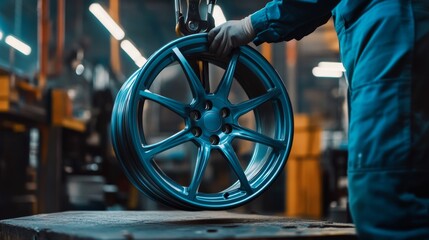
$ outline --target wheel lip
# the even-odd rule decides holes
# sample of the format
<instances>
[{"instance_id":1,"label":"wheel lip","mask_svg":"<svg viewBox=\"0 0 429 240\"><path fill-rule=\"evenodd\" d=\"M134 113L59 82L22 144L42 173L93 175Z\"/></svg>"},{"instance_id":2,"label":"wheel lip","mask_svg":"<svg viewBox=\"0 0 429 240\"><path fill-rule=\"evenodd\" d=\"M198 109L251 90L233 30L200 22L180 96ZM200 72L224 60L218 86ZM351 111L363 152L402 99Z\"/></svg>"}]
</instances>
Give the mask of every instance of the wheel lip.
<instances>
[{"instance_id":1,"label":"wheel lip","mask_svg":"<svg viewBox=\"0 0 429 240\"><path fill-rule=\"evenodd\" d=\"M115 122L122 122L123 114L119 114L118 111L122 106L122 111L124 111L125 105L124 107L125 100L129 95L129 89L135 80L138 74L139 70L138 70L124 83L117 95L115 101L113 108L112 115L111 135L112 139L112 144L117 157L124 172L127 177L131 183L147 196L152 199L161 203L177 208L187 209L187 207L183 205L183 206L173 202L168 201L168 197L161 192L155 189L151 188L150 184L148 185L148 180L140 177L142 176L134 173L138 172L138 167L132 161L128 161L128 157L126 157L126 153L130 153L133 151L126 151L130 146L124 131L122 124L116 125Z\"/></svg>"},{"instance_id":2,"label":"wheel lip","mask_svg":"<svg viewBox=\"0 0 429 240\"><path fill-rule=\"evenodd\" d=\"M283 119L283 128L288 130L283 141L287 146L283 154L276 156L275 165L270 167L270 173L270 178L261 179L255 192L237 201L236 199L224 200L220 203L218 202L214 205L212 201L203 201L205 194L199 193L202 197L198 202L192 202L187 198L182 195L179 195L176 191L172 191L171 186L158 178L146 163L141 163L142 166L150 176L148 178L161 186L161 191L165 191L166 195L172 194L180 199L185 205L189 205L196 208L215 209L225 209L237 207L255 198L268 188L268 187L279 174L287 160L291 148L293 136L293 118L289 118L289 120ZM189 45L202 45L199 49L207 50L207 34L195 34L174 41L166 45L150 57L145 65L146 66L162 61L160 59L170 56L171 52L166 50L176 47L180 49ZM261 65L261 68L273 70L271 65L256 51L249 47L245 46L240 48L241 54L248 55L248 62L255 61L255 64ZM292 116L292 108L285 88L275 70L277 81L271 79L271 84L281 91L281 95L285 98L279 98L286 111L282 116ZM141 83L143 78L147 75L159 74L158 71L145 72L145 66L138 71L136 79L137 83L132 86L130 90L131 94L128 96L138 96L138 91L142 90L141 86L145 85L146 87L151 85L155 77L152 77L152 82L147 84ZM130 114L124 117L124 121L131 127L136 118L136 111L128 111ZM127 132L131 138L132 143L140 142L141 139L137 131L131 131L127 128ZM127 109L130 110L130 107L138 105L137 97L130 97ZM138 149L136 152L140 159L145 158ZM128 166L123 165L123 168L127 168ZM283 155L283 159L276 159L282 157ZM263 167L268 171L268 168ZM129 173L126 175L133 175ZM197 52L194 48L194 52ZM267 84L265 81L263 84ZM258 186L263 185L263 187Z\"/></svg>"}]
</instances>

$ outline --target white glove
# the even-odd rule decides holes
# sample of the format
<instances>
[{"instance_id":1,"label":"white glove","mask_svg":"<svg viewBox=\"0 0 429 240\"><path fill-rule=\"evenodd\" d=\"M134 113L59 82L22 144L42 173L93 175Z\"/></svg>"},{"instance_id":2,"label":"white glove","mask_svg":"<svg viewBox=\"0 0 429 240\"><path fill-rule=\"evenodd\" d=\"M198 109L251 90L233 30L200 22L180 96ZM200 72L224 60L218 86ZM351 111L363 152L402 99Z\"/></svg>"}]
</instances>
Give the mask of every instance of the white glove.
<instances>
[{"instance_id":1,"label":"white glove","mask_svg":"<svg viewBox=\"0 0 429 240\"><path fill-rule=\"evenodd\" d=\"M250 18L249 16L241 20L232 20L228 21L221 25L212 29L208 34L209 46L209 51L219 57L225 57L231 53L232 49L249 43L255 38L255 34L251 22Z\"/></svg>"}]
</instances>

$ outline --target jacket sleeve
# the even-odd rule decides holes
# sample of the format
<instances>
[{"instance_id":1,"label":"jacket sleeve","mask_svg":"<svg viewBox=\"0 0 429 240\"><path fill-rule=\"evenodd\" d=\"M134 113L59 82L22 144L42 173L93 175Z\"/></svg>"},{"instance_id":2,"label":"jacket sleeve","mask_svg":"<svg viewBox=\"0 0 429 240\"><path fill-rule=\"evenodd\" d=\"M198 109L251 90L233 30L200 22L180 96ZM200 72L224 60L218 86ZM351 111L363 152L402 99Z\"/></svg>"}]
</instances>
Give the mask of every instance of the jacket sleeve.
<instances>
[{"instance_id":1,"label":"jacket sleeve","mask_svg":"<svg viewBox=\"0 0 429 240\"><path fill-rule=\"evenodd\" d=\"M256 36L254 43L258 45L264 42L273 42L288 41L292 39L300 40L300 39L314 31L318 27L326 23L331 16L331 12L340 0L274 0L268 3L267 3L265 7L256 12L251 15L251 20Z\"/></svg>"}]
</instances>

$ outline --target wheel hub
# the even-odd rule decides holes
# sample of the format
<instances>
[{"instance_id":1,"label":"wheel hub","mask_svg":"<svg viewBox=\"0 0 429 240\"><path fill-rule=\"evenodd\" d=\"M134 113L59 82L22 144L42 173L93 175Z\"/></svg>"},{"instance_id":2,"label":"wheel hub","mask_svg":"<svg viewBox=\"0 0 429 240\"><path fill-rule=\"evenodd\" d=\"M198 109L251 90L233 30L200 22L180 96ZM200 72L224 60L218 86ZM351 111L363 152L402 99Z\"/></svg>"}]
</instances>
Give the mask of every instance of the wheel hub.
<instances>
[{"instance_id":1,"label":"wheel hub","mask_svg":"<svg viewBox=\"0 0 429 240\"><path fill-rule=\"evenodd\" d=\"M208 112L204 114L203 118L204 124L204 128L208 131L212 133L214 133L220 130L223 123L221 116L216 112L214 111L208 111Z\"/></svg>"}]
</instances>

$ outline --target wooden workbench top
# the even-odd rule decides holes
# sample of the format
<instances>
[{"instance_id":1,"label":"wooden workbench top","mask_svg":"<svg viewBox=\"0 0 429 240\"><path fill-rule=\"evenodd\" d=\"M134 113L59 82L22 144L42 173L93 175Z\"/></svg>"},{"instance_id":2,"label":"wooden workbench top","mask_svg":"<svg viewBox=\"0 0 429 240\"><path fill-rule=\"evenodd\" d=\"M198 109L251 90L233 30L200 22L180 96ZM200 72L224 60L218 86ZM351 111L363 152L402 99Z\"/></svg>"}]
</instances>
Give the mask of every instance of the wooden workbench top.
<instances>
[{"instance_id":1,"label":"wooden workbench top","mask_svg":"<svg viewBox=\"0 0 429 240\"><path fill-rule=\"evenodd\" d=\"M5 240L86 240L101 240L122 239L127 240L150 239L340 239L344 240L351 239L356 239L354 225L320 221L304 220L273 216L234 213L223 211L218 212L210 211L191 212L179 211L73 211L48 214L43 214L0 221L0 239Z\"/></svg>"}]
</instances>

